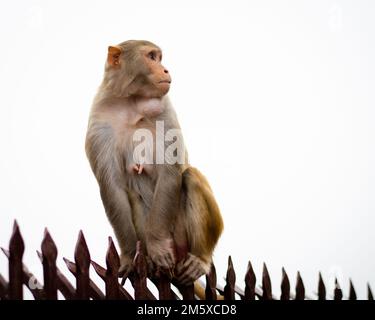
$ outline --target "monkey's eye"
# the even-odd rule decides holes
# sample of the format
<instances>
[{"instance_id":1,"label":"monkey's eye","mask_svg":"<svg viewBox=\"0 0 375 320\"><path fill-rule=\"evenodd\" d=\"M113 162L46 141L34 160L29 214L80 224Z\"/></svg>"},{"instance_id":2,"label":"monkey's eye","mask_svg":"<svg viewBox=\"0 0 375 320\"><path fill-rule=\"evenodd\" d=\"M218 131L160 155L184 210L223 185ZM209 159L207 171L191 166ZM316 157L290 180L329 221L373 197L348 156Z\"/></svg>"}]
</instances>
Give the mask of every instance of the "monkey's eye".
<instances>
[{"instance_id":1,"label":"monkey's eye","mask_svg":"<svg viewBox=\"0 0 375 320\"><path fill-rule=\"evenodd\" d=\"M154 53L153 51L148 54L148 55L151 60L156 60L156 56L155 51Z\"/></svg>"}]
</instances>

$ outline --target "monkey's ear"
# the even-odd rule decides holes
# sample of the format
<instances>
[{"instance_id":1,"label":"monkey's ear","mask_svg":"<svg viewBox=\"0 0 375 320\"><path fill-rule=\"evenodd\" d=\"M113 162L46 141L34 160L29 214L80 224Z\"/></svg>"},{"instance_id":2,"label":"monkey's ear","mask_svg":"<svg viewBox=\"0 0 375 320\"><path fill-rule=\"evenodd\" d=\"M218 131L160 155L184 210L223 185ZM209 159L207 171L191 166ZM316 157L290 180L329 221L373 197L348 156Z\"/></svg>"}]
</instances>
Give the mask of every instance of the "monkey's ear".
<instances>
[{"instance_id":1,"label":"monkey's ear","mask_svg":"<svg viewBox=\"0 0 375 320\"><path fill-rule=\"evenodd\" d=\"M108 49L107 61L109 65L114 66L119 66L120 62L120 56L122 52L122 50L120 47L116 46L109 46Z\"/></svg>"}]
</instances>

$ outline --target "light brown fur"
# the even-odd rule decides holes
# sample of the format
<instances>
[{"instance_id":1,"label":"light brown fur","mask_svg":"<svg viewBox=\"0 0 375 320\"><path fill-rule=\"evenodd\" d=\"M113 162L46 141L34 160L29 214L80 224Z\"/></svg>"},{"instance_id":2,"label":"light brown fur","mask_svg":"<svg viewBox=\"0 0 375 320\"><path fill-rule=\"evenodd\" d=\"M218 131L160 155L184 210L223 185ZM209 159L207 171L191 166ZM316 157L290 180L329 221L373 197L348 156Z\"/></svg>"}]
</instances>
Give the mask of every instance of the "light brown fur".
<instances>
[{"instance_id":1,"label":"light brown fur","mask_svg":"<svg viewBox=\"0 0 375 320\"><path fill-rule=\"evenodd\" d=\"M121 272L127 273L132 271L132 261L138 240L142 241L144 250L157 268L173 270L179 283L189 283L209 271L213 250L223 229L222 218L208 182L200 172L188 164L187 152L184 164L145 164L139 174L133 167L139 168L133 158L133 152L136 145L132 139L137 129L148 129L155 137L156 121L164 121L165 131L180 128L175 112L167 96L171 79L168 72L161 64L161 49L147 41L130 40L109 48L103 81L94 100L89 120L86 142L86 152L92 169L99 184L101 196L109 221L112 225L121 250ZM156 148L150 145L153 149L155 159ZM169 147L166 141L164 148Z\"/></svg>"}]
</instances>

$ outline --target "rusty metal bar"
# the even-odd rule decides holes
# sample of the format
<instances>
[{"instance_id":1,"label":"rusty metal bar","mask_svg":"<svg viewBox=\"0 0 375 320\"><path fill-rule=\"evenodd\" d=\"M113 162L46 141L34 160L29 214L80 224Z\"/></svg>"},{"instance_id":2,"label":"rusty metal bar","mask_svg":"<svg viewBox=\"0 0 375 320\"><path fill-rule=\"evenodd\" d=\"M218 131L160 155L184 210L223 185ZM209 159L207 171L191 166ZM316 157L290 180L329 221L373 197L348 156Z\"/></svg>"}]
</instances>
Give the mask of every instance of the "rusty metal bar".
<instances>
[{"instance_id":1,"label":"rusty metal bar","mask_svg":"<svg viewBox=\"0 0 375 320\"><path fill-rule=\"evenodd\" d=\"M343 296L342 291L338 282L337 277L335 280L334 298L334 300L342 300Z\"/></svg>"},{"instance_id":2,"label":"rusty metal bar","mask_svg":"<svg viewBox=\"0 0 375 320\"><path fill-rule=\"evenodd\" d=\"M82 230L79 233L79 234L75 250L74 256L76 264L76 299L83 300L89 300L90 283L89 274L90 258L90 254Z\"/></svg>"},{"instance_id":3,"label":"rusty metal bar","mask_svg":"<svg viewBox=\"0 0 375 320\"><path fill-rule=\"evenodd\" d=\"M265 263L264 262L263 267L262 281L263 297L261 297L265 300L272 300L272 289L270 277Z\"/></svg>"},{"instance_id":4,"label":"rusty metal bar","mask_svg":"<svg viewBox=\"0 0 375 320\"><path fill-rule=\"evenodd\" d=\"M178 286L178 288L181 294L182 294L183 300L195 300L194 285L195 284L188 284L190 285L182 286Z\"/></svg>"},{"instance_id":5,"label":"rusty metal bar","mask_svg":"<svg viewBox=\"0 0 375 320\"><path fill-rule=\"evenodd\" d=\"M171 286L171 276L164 272L159 272L156 281L155 279L155 283L158 289L159 293L159 300L174 300L176 296L172 293Z\"/></svg>"},{"instance_id":6,"label":"rusty metal bar","mask_svg":"<svg viewBox=\"0 0 375 320\"><path fill-rule=\"evenodd\" d=\"M95 283L90 279L89 280L89 297L95 300L100 300L105 299L105 295L103 293ZM70 261L66 258L63 258L63 259L66 264L69 271L76 277L77 277L77 268L76 264ZM75 300L76 298L76 293L74 298Z\"/></svg>"},{"instance_id":7,"label":"rusty metal bar","mask_svg":"<svg viewBox=\"0 0 375 320\"><path fill-rule=\"evenodd\" d=\"M57 288L62 294L66 300L70 300L75 299L75 289L71 284L67 278L63 274L57 266L56 267L57 287ZM42 253L38 251L36 251L39 258L42 263L43 258Z\"/></svg>"},{"instance_id":8,"label":"rusty metal bar","mask_svg":"<svg viewBox=\"0 0 375 320\"><path fill-rule=\"evenodd\" d=\"M349 300L357 300L357 296L355 290L351 279L349 279L350 284L349 295Z\"/></svg>"},{"instance_id":9,"label":"rusty metal bar","mask_svg":"<svg viewBox=\"0 0 375 320\"><path fill-rule=\"evenodd\" d=\"M244 300L255 300L255 292L256 280L256 276L253 269L252 265L250 261L248 261L247 272L246 270L245 279L245 285Z\"/></svg>"},{"instance_id":10,"label":"rusty metal bar","mask_svg":"<svg viewBox=\"0 0 375 320\"><path fill-rule=\"evenodd\" d=\"M32 294L35 299L38 300L45 299L45 294L43 288L43 286L37 279L28 269L26 265L22 264L23 276L22 280L23 284L27 287ZM9 259L10 254L8 250L1 248L3 252L7 257Z\"/></svg>"},{"instance_id":11,"label":"rusty metal bar","mask_svg":"<svg viewBox=\"0 0 375 320\"><path fill-rule=\"evenodd\" d=\"M57 300L57 273L56 266L57 252L57 248L54 242L47 229L45 229L44 238L41 245L42 257L43 270L44 284L44 288L46 299L51 300Z\"/></svg>"},{"instance_id":12,"label":"rusty metal bar","mask_svg":"<svg viewBox=\"0 0 375 320\"><path fill-rule=\"evenodd\" d=\"M229 256L228 259L228 263L226 279L226 284L224 288L224 300L235 300L235 285L236 277L231 256Z\"/></svg>"},{"instance_id":13,"label":"rusty metal bar","mask_svg":"<svg viewBox=\"0 0 375 320\"><path fill-rule=\"evenodd\" d=\"M171 285L170 285L170 296L171 294L170 300L181 300L178 294L173 290L172 285L171 287L172 283L177 289L178 285L175 280L175 279L171 278L173 279L169 280ZM156 275L153 276L148 278L148 280L150 280L158 289L159 284L159 282L158 284L159 279L157 279ZM155 298L156 299L149 289L150 297L149 295L149 299L153 300L151 299ZM160 297L159 296L159 299L160 301ZM160 292L159 295L160 296ZM159 289L158 290L159 292Z\"/></svg>"},{"instance_id":14,"label":"rusty metal bar","mask_svg":"<svg viewBox=\"0 0 375 320\"><path fill-rule=\"evenodd\" d=\"M135 300L145 300L149 299L149 297L147 293L148 288L147 287L147 270L146 261L141 248L141 244L139 240L137 243L136 254L133 261L134 265L134 278L132 282L133 288L134 286L134 296Z\"/></svg>"},{"instance_id":15,"label":"rusty metal bar","mask_svg":"<svg viewBox=\"0 0 375 320\"><path fill-rule=\"evenodd\" d=\"M289 300L290 298L290 282L287 274L283 266L282 269L282 276L281 289L281 293L280 300Z\"/></svg>"},{"instance_id":16,"label":"rusty metal bar","mask_svg":"<svg viewBox=\"0 0 375 320\"><path fill-rule=\"evenodd\" d=\"M66 300L70 300L75 299L75 290L74 288L67 278L63 274L60 270L59 268L56 269L57 273L57 285L58 289L64 297Z\"/></svg>"},{"instance_id":17,"label":"rusty metal bar","mask_svg":"<svg viewBox=\"0 0 375 320\"><path fill-rule=\"evenodd\" d=\"M319 272L319 276L318 289L318 300L326 300L326 290L324 282L322 276L321 272Z\"/></svg>"},{"instance_id":18,"label":"rusty metal bar","mask_svg":"<svg viewBox=\"0 0 375 320\"><path fill-rule=\"evenodd\" d=\"M106 261L107 269L105 272L105 281L106 295L106 299L119 299L119 291L118 272L120 265L120 260L117 252L115 246L111 237L109 237L109 241L108 248L106 256Z\"/></svg>"},{"instance_id":19,"label":"rusty metal bar","mask_svg":"<svg viewBox=\"0 0 375 320\"><path fill-rule=\"evenodd\" d=\"M23 300L23 284L27 287L36 299L57 300L57 290L61 291L65 299L133 299L129 293L121 286L118 280L118 272L120 265L120 260L112 238L110 236L106 256L107 270L90 259L90 254L82 230L79 234L74 254L75 263L64 258L65 263L77 280L77 291L56 266L57 248L47 229L45 231L41 246L41 253L37 252L43 264L44 287L27 268L22 262L25 246L17 223L15 220L9 244L9 250L2 249L9 261L9 284L0 273L0 299ZM242 300L254 300L257 298L267 300L277 299L272 294L272 287L270 277L265 263L263 264L262 283L262 289L256 288L256 277L252 266L249 260L245 277L245 291L235 285L236 277L231 256L229 255L225 287L223 288L217 283L215 267L212 263L210 272L206 277L206 286L204 292L206 300L217 300L217 292L224 294L224 300L235 300L237 292ZM147 286L147 267L146 258L142 252L140 242L138 241L136 254L133 262L134 272L129 277L134 288L135 299L157 300ZM305 295L305 288L300 272L297 272L296 295L290 293L290 284L288 276L284 268L282 268L281 295L279 300L287 300L292 299L299 300L312 299ZM171 276L161 272L156 279L149 279L157 285L160 300L178 298L171 288ZM90 278L89 273L90 261L97 273L105 281L106 294L104 294ZM184 300L195 300L194 284L178 287ZM321 274L319 271L318 300L326 300L326 288ZM343 300L343 293L336 277L335 281L334 300ZM349 278L349 300L357 300L357 295L352 280ZM368 283L367 290L368 300L373 300L373 294Z\"/></svg>"},{"instance_id":20,"label":"rusty metal bar","mask_svg":"<svg viewBox=\"0 0 375 320\"><path fill-rule=\"evenodd\" d=\"M368 282L367 286L367 290L368 300L369 300L373 301L374 299L372 291L370 286Z\"/></svg>"},{"instance_id":21,"label":"rusty metal bar","mask_svg":"<svg viewBox=\"0 0 375 320\"><path fill-rule=\"evenodd\" d=\"M205 296L206 300L212 301L213 300L217 300L217 296L216 287L217 282L216 269L214 264L212 262L209 274L206 275L206 281Z\"/></svg>"},{"instance_id":22,"label":"rusty metal bar","mask_svg":"<svg viewBox=\"0 0 375 320\"><path fill-rule=\"evenodd\" d=\"M9 300L23 300L23 276L22 259L24 251L24 242L21 235L18 224L14 221L13 231L10 239L9 246Z\"/></svg>"},{"instance_id":23,"label":"rusty metal bar","mask_svg":"<svg viewBox=\"0 0 375 320\"><path fill-rule=\"evenodd\" d=\"M91 261L91 263L94 269L99 276L100 277L101 277L104 282L105 280L106 269L104 268L94 261ZM119 299L122 300L133 300L133 298L118 282L119 290ZM103 298L105 298L105 297L103 294ZM96 286L94 283L92 284ZM91 284L90 285L91 287Z\"/></svg>"},{"instance_id":24,"label":"rusty metal bar","mask_svg":"<svg viewBox=\"0 0 375 320\"><path fill-rule=\"evenodd\" d=\"M305 290L302 278L301 277L299 270L297 273L296 289L296 293L295 300L304 300L305 298Z\"/></svg>"},{"instance_id":25,"label":"rusty metal bar","mask_svg":"<svg viewBox=\"0 0 375 320\"><path fill-rule=\"evenodd\" d=\"M240 296L241 300L245 300L245 291L237 285L235 285L235 292ZM255 287L255 296L260 300L262 300L263 292L263 290L259 287ZM221 294L223 294L224 291L222 287L221 288L219 284L217 286L217 291ZM274 300L274 297L273 298Z\"/></svg>"}]
</instances>

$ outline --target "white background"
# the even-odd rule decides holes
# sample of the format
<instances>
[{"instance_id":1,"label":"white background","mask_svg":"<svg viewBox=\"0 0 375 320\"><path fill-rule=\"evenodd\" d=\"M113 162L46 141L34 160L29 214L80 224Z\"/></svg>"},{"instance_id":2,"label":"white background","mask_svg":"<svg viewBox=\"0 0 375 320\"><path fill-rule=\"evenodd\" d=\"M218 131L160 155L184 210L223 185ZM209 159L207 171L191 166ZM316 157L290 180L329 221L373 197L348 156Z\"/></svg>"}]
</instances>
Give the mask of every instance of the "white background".
<instances>
[{"instance_id":1,"label":"white background","mask_svg":"<svg viewBox=\"0 0 375 320\"><path fill-rule=\"evenodd\" d=\"M294 288L296 272L300 270L309 294L316 292L319 270L332 291L334 277L338 276L344 289L348 292L348 277L352 277L359 296L365 297L367 280L375 290L374 226L375 198L375 94L375 3L370 1L160 1L0 1L0 245L7 248L14 218L18 221L26 243L25 262L42 281L42 269L34 250L40 248L44 227L48 227L59 249L59 267L68 274L62 256L72 259L79 229L83 229L93 259L103 265L108 235L114 235L103 211L97 186L84 152L84 141L90 105L102 78L107 46L131 39L147 39L159 45L164 50L164 63L171 72L173 80L170 96L180 120L192 163L208 177L221 208L225 223L225 231L214 254L219 282L223 283L228 255L232 255L239 285L243 287L243 278L249 258L260 280L263 260L268 264L275 293L279 292L282 265L286 268ZM0 255L0 272L7 277L7 259Z\"/></svg>"}]
</instances>

